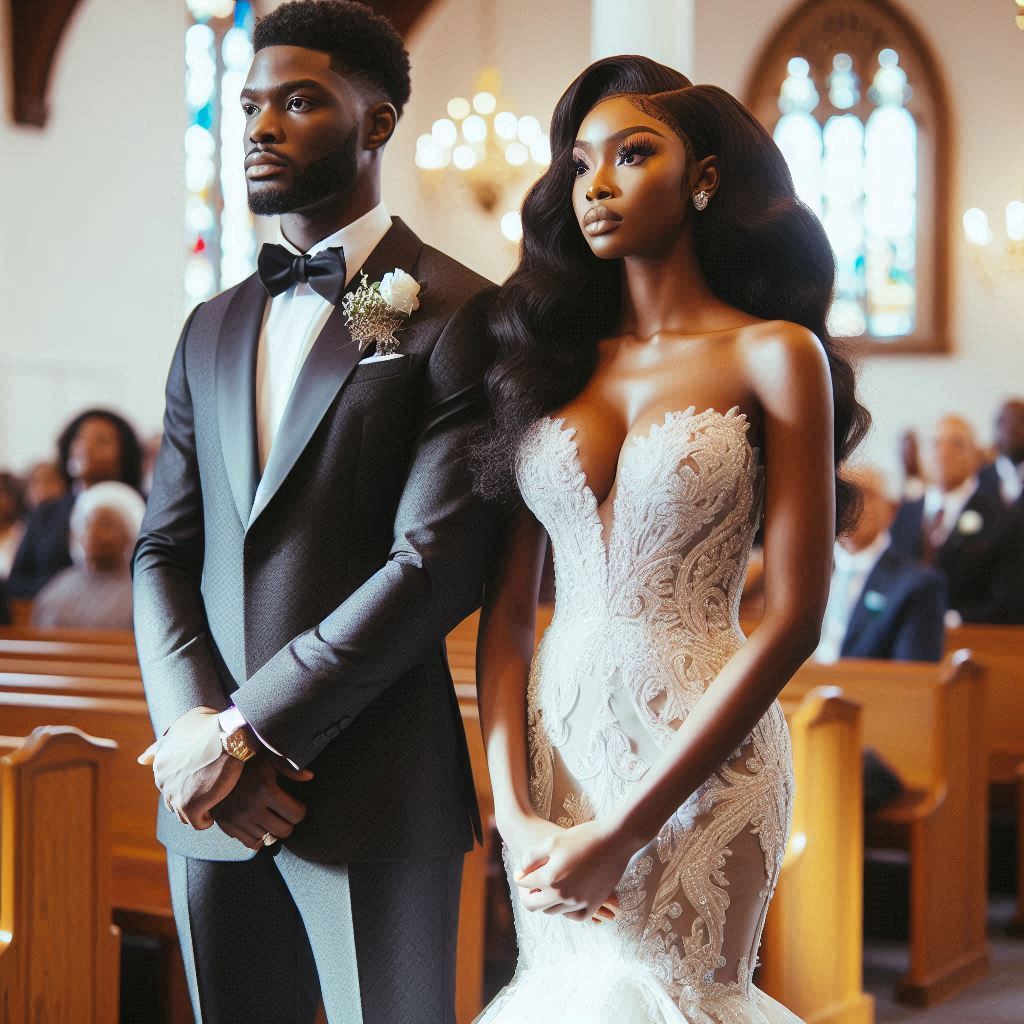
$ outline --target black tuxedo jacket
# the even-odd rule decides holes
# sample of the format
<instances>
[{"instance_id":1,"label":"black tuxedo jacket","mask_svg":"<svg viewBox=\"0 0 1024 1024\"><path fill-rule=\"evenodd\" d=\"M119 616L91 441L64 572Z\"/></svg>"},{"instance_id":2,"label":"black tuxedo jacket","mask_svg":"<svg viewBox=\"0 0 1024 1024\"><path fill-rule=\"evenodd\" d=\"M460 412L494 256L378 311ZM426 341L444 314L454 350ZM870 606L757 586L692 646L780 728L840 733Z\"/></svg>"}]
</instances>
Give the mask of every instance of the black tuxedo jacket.
<instances>
[{"instance_id":1,"label":"black tuxedo jacket","mask_svg":"<svg viewBox=\"0 0 1024 1024\"><path fill-rule=\"evenodd\" d=\"M988 463L978 471L978 489L1002 502L1002 481L994 463ZM1024 490L1011 506L1024 512Z\"/></svg>"},{"instance_id":2,"label":"black tuxedo jacket","mask_svg":"<svg viewBox=\"0 0 1024 1024\"><path fill-rule=\"evenodd\" d=\"M268 745L315 773L314 781L289 785L309 811L286 845L302 857L329 862L447 855L470 848L479 823L465 737L444 650L444 635L480 604L484 572L498 528L494 517L474 495L466 455L467 439L487 410L482 385L489 358L484 319L495 290L486 280L421 241L398 219L362 268L373 282L398 266L421 282L420 307L399 333L399 358L367 363L350 336L340 304L330 316L299 373L267 462L259 504L255 400L256 353L267 296L256 274L196 308L183 329L168 376L164 432L145 520L133 560L136 634L148 702L157 735L192 707L224 709L233 701ZM158 833L165 845L186 856L237 860L252 854L215 828L196 833L161 808Z\"/></svg>"},{"instance_id":3,"label":"black tuxedo jacket","mask_svg":"<svg viewBox=\"0 0 1024 1024\"><path fill-rule=\"evenodd\" d=\"M883 552L866 580L850 618L841 648L841 657L923 661L941 661L944 644L944 614L946 610L946 583L942 574L895 551L890 547Z\"/></svg>"},{"instance_id":4,"label":"black tuxedo jacket","mask_svg":"<svg viewBox=\"0 0 1024 1024\"><path fill-rule=\"evenodd\" d=\"M978 488L966 503L961 518L935 553L935 566L945 574L948 582L948 604L968 622L1010 622L1015 615L1014 608L1019 602L1020 578L1017 570L1022 560L1010 526L1011 519L1000 501ZM923 498L902 504L890 529L893 548L916 560L923 556ZM965 512L975 513L975 523L980 517L980 527L975 531L966 531L962 526Z\"/></svg>"}]
</instances>

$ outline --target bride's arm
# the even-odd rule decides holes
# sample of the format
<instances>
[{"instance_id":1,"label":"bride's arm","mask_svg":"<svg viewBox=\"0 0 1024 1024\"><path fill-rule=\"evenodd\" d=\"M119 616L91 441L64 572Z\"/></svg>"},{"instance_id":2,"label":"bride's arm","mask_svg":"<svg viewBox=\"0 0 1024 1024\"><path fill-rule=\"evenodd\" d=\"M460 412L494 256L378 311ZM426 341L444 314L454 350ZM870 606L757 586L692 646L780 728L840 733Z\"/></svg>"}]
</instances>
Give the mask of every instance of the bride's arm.
<instances>
[{"instance_id":1,"label":"bride's arm","mask_svg":"<svg viewBox=\"0 0 1024 1024\"><path fill-rule=\"evenodd\" d=\"M533 816L529 801L526 726L526 687L535 644L536 613L547 535L530 511L523 505L512 515L502 548L485 585L477 650L477 681L480 716L491 781L498 830L507 843Z\"/></svg>"},{"instance_id":2,"label":"bride's arm","mask_svg":"<svg viewBox=\"0 0 1024 1024\"><path fill-rule=\"evenodd\" d=\"M523 903L532 909L556 908L563 912L592 907L619 879L631 854L653 839L680 804L737 750L784 686L817 645L830 579L835 514L832 387L826 356L818 338L802 328L787 324L775 337L758 341L749 358L754 388L762 408L765 461L765 615L759 627L726 664L691 711L659 759L614 818L575 827L534 851L547 862L518 884L542 890L525 896Z\"/></svg>"}]
</instances>

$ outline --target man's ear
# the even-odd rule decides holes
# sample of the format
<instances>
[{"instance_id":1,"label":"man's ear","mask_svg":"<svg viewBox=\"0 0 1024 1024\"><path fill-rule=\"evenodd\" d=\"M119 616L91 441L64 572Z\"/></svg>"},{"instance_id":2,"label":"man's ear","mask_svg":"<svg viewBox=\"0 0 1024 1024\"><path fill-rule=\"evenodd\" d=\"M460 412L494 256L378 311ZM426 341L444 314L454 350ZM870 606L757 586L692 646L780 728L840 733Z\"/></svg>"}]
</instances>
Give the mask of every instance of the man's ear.
<instances>
[{"instance_id":1,"label":"man's ear","mask_svg":"<svg viewBox=\"0 0 1024 1024\"><path fill-rule=\"evenodd\" d=\"M388 142L394 133L398 119L397 111L392 103L384 101L372 105L366 112L365 118L366 132L365 139L366 149L378 149Z\"/></svg>"}]
</instances>

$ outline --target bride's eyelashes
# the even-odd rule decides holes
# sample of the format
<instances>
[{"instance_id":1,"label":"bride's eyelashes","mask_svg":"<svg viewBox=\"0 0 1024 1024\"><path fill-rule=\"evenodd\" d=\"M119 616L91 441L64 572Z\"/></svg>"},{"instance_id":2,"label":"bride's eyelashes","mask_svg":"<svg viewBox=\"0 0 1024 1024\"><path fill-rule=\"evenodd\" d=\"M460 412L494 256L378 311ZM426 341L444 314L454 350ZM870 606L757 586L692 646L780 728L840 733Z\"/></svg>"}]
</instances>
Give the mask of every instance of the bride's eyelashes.
<instances>
[{"instance_id":1,"label":"bride's eyelashes","mask_svg":"<svg viewBox=\"0 0 1024 1024\"><path fill-rule=\"evenodd\" d=\"M649 157L654 155L659 151L653 139L648 136L632 136L619 145L616 155L616 165L621 166L639 166ZM572 162L575 174L577 178L591 169L584 155L577 151L572 153Z\"/></svg>"},{"instance_id":2,"label":"bride's eyelashes","mask_svg":"<svg viewBox=\"0 0 1024 1024\"><path fill-rule=\"evenodd\" d=\"M653 139L647 136L633 136L623 142L619 147L617 153L617 164L627 166L637 166L648 157L655 155L657 147Z\"/></svg>"}]
</instances>

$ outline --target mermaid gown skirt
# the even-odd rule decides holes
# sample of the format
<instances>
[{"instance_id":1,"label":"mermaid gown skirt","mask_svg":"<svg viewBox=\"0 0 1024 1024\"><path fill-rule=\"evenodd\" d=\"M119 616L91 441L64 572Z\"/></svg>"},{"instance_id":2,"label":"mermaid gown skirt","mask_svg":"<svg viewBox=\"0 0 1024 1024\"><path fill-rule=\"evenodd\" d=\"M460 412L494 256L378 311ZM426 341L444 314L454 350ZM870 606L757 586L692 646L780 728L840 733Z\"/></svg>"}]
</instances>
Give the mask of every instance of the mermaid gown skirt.
<instances>
[{"instance_id":1,"label":"mermaid gown skirt","mask_svg":"<svg viewBox=\"0 0 1024 1024\"><path fill-rule=\"evenodd\" d=\"M517 478L523 498L552 538L556 579L555 614L534 658L527 692L531 803L536 814L565 827L612 814L657 761L673 734L744 639L738 624L739 598L762 504L762 476L743 413L689 408L628 441L622 453L608 539L579 461L573 430L546 416L532 426L517 456ZM752 985L751 977L768 906L779 875L791 818L793 779L788 727L776 701L733 755L666 822L655 839L633 856L616 890L622 909L615 922L581 922L523 909L505 850L519 951L515 976L477 1020L481 1024L798 1024L800 1019Z\"/></svg>"}]
</instances>

